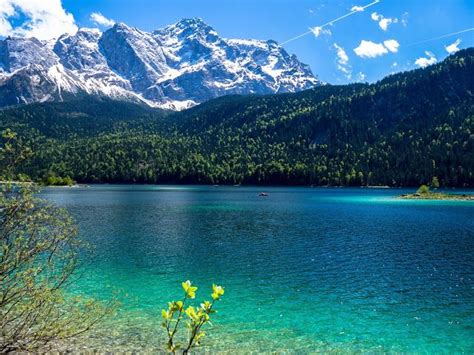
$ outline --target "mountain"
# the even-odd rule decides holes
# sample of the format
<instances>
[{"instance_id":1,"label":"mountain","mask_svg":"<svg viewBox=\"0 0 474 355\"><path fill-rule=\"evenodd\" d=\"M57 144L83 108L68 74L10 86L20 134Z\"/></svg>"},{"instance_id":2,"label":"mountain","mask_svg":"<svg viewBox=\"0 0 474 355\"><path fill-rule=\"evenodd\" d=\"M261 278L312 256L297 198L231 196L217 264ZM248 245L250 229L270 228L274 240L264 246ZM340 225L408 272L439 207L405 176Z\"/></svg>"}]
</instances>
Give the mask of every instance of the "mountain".
<instances>
[{"instance_id":1,"label":"mountain","mask_svg":"<svg viewBox=\"0 0 474 355\"><path fill-rule=\"evenodd\" d=\"M220 184L279 184L419 186L437 176L443 186L474 186L474 47L459 52L432 66L390 76L374 84L356 84L339 86L325 85L301 92L262 96L254 95L221 97L184 111L172 112L101 98L85 98L63 103L42 103L0 111L0 130L11 127L36 153L33 160L18 168L36 178L52 173L62 176L68 175L81 182L199 183Z\"/></svg>"},{"instance_id":2,"label":"mountain","mask_svg":"<svg viewBox=\"0 0 474 355\"><path fill-rule=\"evenodd\" d=\"M184 109L217 97L234 94L265 94L295 92L311 88L320 84L307 65L300 63L294 55L290 55L274 41L224 39L211 27L198 18L184 19L177 23L150 33L118 23L103 33L95 29L80 29L75 35L64 35L55 41L43 42L36 39L7 38L0 41L0 106L4 106L49 101L62 101L79 94L86 94L144 103L150 106L176 110Z\"/></svg>"}]
</instances>

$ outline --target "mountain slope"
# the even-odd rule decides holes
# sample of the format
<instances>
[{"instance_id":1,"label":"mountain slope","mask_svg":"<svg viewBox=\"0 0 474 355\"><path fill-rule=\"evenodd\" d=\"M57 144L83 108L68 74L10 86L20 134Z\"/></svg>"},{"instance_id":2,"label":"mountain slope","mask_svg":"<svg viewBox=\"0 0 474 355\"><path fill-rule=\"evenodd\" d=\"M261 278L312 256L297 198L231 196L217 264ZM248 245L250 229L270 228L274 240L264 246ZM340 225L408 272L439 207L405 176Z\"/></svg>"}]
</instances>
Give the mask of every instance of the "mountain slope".
<instances>
[{"instance_id":1,"label":"mountain slope","mask_svg":"<svg viewBox=\"0 0 474 355\"><path fill-rule=\"evenodd\" d=\"M274 41L240 40L229 40L219 37L216 31L199 19L187 19L150 33L118 23L104 33L91 29L82 29L73 35L63 35L58 40L49 43L31 39L8 38L0 42L0 106L49 101L62 101L71 94L87 94L145 103L151 106L177 110L190 107L216 97L232 94L265 94L302 91L320 84L308 66L300 63L295 56L291 56Z\"/></svg>"},{"instance_id":2,"label":"mountain slope","mask_svg":"<svg viewBox=\"0 0 474 355\"><path fill-rule=\"evenodd\" d=\"M11 127L30 139L37 152L34 162L22 168L34 176L41 176L49 171L65 176L69 175L82 182L139 182L284 184L417 186L437 176L444 186L474 186L474 49L470 48L451 56L437 65L391 76L375 84L359 84L343 86L324 86L298 93L262 96L229 96L213 100L188 110L170 114L161 114L153 111L134 120L119 118L112 112L107 119L107 109L102 109L98 118L88 117L98 125L86 132L77 129L73 116L51 118L61 123L68 133L65 137L49 131L47 125L34 125L46 115L39 110L18 114L19 110L7 110L0 114L1 128ZM38 106L49 107L53 104L45 103Z\"/></svg>"}]
</instances>

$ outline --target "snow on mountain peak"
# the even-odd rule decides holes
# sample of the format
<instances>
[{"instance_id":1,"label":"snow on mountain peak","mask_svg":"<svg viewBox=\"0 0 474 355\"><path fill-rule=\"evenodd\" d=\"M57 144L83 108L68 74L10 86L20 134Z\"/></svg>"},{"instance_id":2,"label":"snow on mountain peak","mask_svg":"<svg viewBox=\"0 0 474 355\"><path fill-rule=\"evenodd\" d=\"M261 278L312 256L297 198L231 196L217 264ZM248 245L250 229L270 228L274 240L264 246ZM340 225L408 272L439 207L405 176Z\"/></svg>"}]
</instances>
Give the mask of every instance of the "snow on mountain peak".
<instances>
[{"instance_id":1,"label":"snow on mountain peak","mask_svg":"<svg viewBox=\"0 0 474 355\"><path fill-rule=\"evenodd\" d=\"M290 55L275 41L231 39L221 38L215 30L199 18L189 18L149 33L119 22L103 33L96 29L81 28L73 35L65 34L52 43L46 43L33 39L8 38L0 41L0 93L5 94L0 106L50 100L61 100L64 92L75 94L80 92L142 102L154 106L177 110L187 108L213 98L230 94L266 94L304 90L320 84L307 65L300 63L295 55Z\"/></svg>"},{"instance_id":2,"label":"snow on mountain peak","mask_svg":"<svg viewBox=\"0 0 474 355\"><path fill-rule=\"evenodd\" d=\"M199 34L206 34L212 32L217 34L213 28L207 24L200 18L194 17L196 18L187 18L183 19L176 23L172 25L165 27L164 30L168 30L177 29L182 36L188 35Z\"/></svg>"}]
</instances>

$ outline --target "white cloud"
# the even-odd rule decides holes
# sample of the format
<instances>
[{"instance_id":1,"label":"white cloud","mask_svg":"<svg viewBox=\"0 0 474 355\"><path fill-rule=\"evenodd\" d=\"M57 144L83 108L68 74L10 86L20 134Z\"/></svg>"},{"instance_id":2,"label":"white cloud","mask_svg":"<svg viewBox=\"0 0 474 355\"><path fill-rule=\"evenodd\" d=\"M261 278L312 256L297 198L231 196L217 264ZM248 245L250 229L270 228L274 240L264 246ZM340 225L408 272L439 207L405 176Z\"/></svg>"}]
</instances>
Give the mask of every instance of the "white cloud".
<instances>
[{"instance_id":1,"label":"white cloud","mask_svg":"<svg viewBox=\"0 0 474 355\"><path fill-rule=\"evenodd\" d=\"M371 19L375 21L379 21L381 17L382 16L376 13L378 12L373 12L371 15Z\"/></svg>"},{"instance_id":2,"label":"white cloud","mask_svg":"<svg viewBox=\"0 0 474 355\"><path fill-rule=\"evenodd\" d=\"M347 65L349 62L349 58L347 54L343 48L335 43L333 45L337 52L338 62L343 65Z\"/></svg>"},{"instance_id":3,"label":"white cloud","mask_svg":"<svg viewBox=\"0 0 474 355\"><path fill-rule=\"evenodd\" d=\"M325 29L317 26L318 27L314 27L310 28L311 32L315 35L316 38L320 36L322 34L328 35L330 36L332 34L330 30L329 29Z\"/></svg>"},{"instance_id":4,"label":"white cloud","mask_svg":"<svg viewBox=\"0 0 474 355\"><path fill-rule=\"evenodd\" d=\"M67 12L62 6L61 0L0 0L0 36L33 37L44 40L58 37L65 33L74 33L78 30L73 15ZM19 18L25 19L22 23L15 26L11 20Z\"/></svg>"},{"instance_id":5,"label":"white cloud","mask_svg":"<svg viewBox=\"0 0 474 355\"><path fill-rule=\"evenodd\" d=\"M115 21L107 18L100 13L99 12L95 12L90 15L90 20L96 24L100 26L106 27L110 27L114 25L115 23Z\"/></svg>"},{"instance_id":6,"label":"white cloud","mask_svg":"<svg viewBox=\"0 0 474 355\"><path fill-rule=\"evenodd\" d=\"M0 18L0 37L5 37L7 36L11 33L12 29L10 23L3 18Z\"/></svg>"},{"instance_id":7,"label":"white cloud","mask_svg":"<svg viewBox=\"0 0 474 355\"><path fill-rule=\"evenodd\" d=\"M398 52L399 42L393 39L389 39L381 43L377 43L370 41L362 40L358 47L353 50L359 57L372 58L384 55L390 53L388 52L394 53Z\"/></svg>"},{"instance_id":8,"label":"white cloud","mask_svg":"<svg viewBox=\"0 0 474 355\"><path fill-rule=\"evenodd\" d=\"M382 30L387 31L389 25L393 23L397 23L399 19L385 18L381 20L380 19L379 26Z\"/></svg>"},{"instance_id":9,"label":"white cloud","mask_svg":"<svg viewBox=\"0 0 474 355\"><path fill-rule=\"evenodd\" d=\"M354 52L360 57L372 58L383 55L388 53L387 49L383 44L379 43L375 43L371 41L362 40L360 44L357 48L354 49Z\"/></svg>"},{"instance_id":10,"label":"white cloud","mask_svg":"<svg viewBox=\"0 0 474 355\"><path fill-rule=\"evenodd\" d=\"M353 6L351 9L352 12L357 11L355 12L360 12L364 11L364 7L360 6Z\"/></svg>"},{"instance_id":11,"label":"white cloud","mask_svg":"<svg viewBox=\"0 0 474 355\"><path fill-rule=\"evenodd\" d=\"M383 42L384 46L391 52L394 53L398 52L398 49L400 45L399 42L393 39L391 39Z\"/></svg>"},{"instance_id":12,"label":"white cloud","mask_svg":"<svg viewBox=\"0 0 474 355\"><path fill-rule=\"evenodd\" d=\"M357 80L362 82L365 81L366 77L366 75L364 73L360 72L359 72L357 76Z\"/></svg>"},{"instance_id":13,"label":"white cloud","mask_svg":"<svg viewBox=\"0 0 474 355\"><path fill-rule=\"evenodd\" d=\"M386 18L382 15L377 13L378 12L373 12L371 15L371 19L377 22L378 22L379 26L383 31L387 31L390 24L394 23L398 23L398 19L396 18Z\"/></svg>"},{"instance_id":14,"label":"white cloud","mask_svg":"<svg viewBox=\"0 0 474 355\"><path fill-rule=\"evenodd\" d=\"M351 79L352 75L352 69L350 65L349 64L349 58L346 52L342 47L335 43L334 42L333 46L336 50L337 60L337 68L345 75L347 79Z\"/></svg>"},{"instance_id":15,"label":"white cloud","mask_svg":"<svg viewBox=\"0 0 474 355\"><path fill-rule=\"evenodd\" d=\"M415 64L422 68L424 68L437 62L437 59L433 53L428 51L425 51L425 55L428 57L422 57L418 58L415 62Z\"/></svg>"},{"instance_id":16,"label":"white cloud","mask_svg":"<svg viewBox=\"0 0 474 355\"><path fill-rule=\"evenodd\" d=\"M461 43L462 42L461 39L457 39L455 42L447 46L445 46L446 51L450 54L452 54L458 51L459 51L459 47L458 47Z\"/></svg>"},{"instance_id":17,"label":"white cloud","mask_svg":"<svg viewBox=\"0 0 474 355\"><path fill-rule=\"evenodd\" d=\"M407 12L405 12L402 16L401 22L404 27L406 27L408 23L409 13Z\"/></svg>"}]
</instances>

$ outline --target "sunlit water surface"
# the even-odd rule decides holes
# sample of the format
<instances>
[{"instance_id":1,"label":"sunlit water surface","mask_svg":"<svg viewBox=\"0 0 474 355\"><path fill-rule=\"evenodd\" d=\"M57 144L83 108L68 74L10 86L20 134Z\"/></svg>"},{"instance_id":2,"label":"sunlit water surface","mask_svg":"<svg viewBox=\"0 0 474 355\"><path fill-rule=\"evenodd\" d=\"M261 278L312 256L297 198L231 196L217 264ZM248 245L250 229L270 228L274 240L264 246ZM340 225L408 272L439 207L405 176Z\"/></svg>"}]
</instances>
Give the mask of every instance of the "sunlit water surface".
<instances>
[{"instance_id":1,"label":"sunlit water surface","mask_svg":"<svg viewBox=\"0 0 474 355\"><path fill-rule=\"evenodd\" d=\"M152 351L162 348L164 338L160 326L160 311L169 300L181 298L180 282L189 278L199 286L198 299L210 293L210 285L214 282L224 285L226 292L202 349L207 351L240 352L392 351L397 352L474 352L474 202L396 200L396 196L409 190L373 189L276 188L238 187L97 185L89 187L45 189L43 196L70 211L79 225L81 237L94 247L94 255L84 270L84 275L75 291L105 299L118 289L123 309L76 346L106 350L127 350ZM257 196L261 190L269 193L268 197Z\"/></svg>"}]
</instances>

